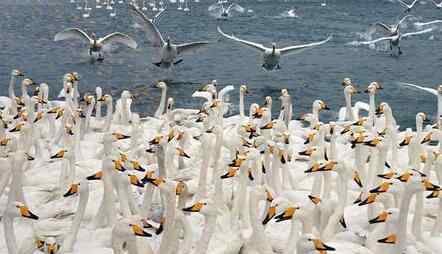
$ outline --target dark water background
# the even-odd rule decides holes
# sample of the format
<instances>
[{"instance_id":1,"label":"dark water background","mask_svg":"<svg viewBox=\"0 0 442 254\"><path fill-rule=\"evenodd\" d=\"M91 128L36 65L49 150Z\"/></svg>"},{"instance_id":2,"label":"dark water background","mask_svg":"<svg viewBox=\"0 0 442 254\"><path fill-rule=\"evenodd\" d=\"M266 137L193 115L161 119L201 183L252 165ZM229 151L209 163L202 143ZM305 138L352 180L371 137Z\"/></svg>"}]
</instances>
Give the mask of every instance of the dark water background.
<instances>
[{"instance_id":1,"label":"dark water background","mask_svg":"<svg viewBox=\"0 0 442 254\"><path fill-rule=\"evenodd\" d=\"M334 110L321 114L323 120L335 119L339 109L344 103L343 90L339 82L345 77L350 77L364 89L368 83L375 80L381 82L385 88L378 96L378 102L385 101L391 105L399 122L403 127L413 126L416 112L427 111L434 119L436 108L436 97L422 92L401 87L395 82L402 81L434 87L442 82L442 72L441 29L436 29L433 33L407 39L402 42L403 55L399 58L390 56L388 52L348 45L350 41L360 40L360 34L367 31L369 24L379 21L394 23L404 14L398 4L387 0L329 0L327 7L320 7L320 1L312 0L281 1L277 0L260 1L244 0L238 2L245 8L254 10L253 14L234 17L226 21L221 22L208 15L207 7L215 2L203 0L197 4L192 4L190 14L175 10L177 5L172 5L162 18L159 25L161 31L179 43L197 40L208 40L214 43L198 55L184 57L184 62L177 67L168 91L168 96L174 97L177 107L196 107L200 101L191 97L192 92L202 84L214 79L221 85L247 83L252 93L246 100L247 104L254 102L262 103L264 96L271 95L278 108L280 88L288 88L293 98L295 114L310 111L312 102L320 97ZM149 86L156 80L163 78L165 74L150 64L151 51L142 32L134 27L125 7L118 5L117 18L111 18L105 9L94 10L89 18L83 18L82 13L66 0L0 0L0 95L7 95L10 70L17 67L38 82L49 83L52 99L62 87L61 79L64 73L78 71L82 78L80 85L82 92L93 91L95 86L100 85L106 91L118 96L123 89L131 90L134 94L139 95L134 106L136 111L152 114L159 101L160 91ZM100 37L116 30L134 36L141 47L135 51L121 47L115 50L100 64L90 64L84 50L79 54L80 43L52 42L55 33L69 27L80 27L90 32L95 31ZM334 39L326 45L282 59L282 70L275 72L263 72L260 67L260 60L256 52L220 38L215 28L219 23L226 33L233 33L239 37L268 45L275 40L281 46L321 40L333 33ZM415 21L427 21L442 18L442 10L435 9L430 1L423 1L411 13L416 16ZM301 18L284 17L283 13L296 7ZM368 96L363 93L355 96L354 100L368 101ZM238 103L238 89L231 97L232 102ZM415 28L410 25L406 31L411 31ZM233 113L237 112L238 107L233 107Z\"/></svg>"}]
</instances>

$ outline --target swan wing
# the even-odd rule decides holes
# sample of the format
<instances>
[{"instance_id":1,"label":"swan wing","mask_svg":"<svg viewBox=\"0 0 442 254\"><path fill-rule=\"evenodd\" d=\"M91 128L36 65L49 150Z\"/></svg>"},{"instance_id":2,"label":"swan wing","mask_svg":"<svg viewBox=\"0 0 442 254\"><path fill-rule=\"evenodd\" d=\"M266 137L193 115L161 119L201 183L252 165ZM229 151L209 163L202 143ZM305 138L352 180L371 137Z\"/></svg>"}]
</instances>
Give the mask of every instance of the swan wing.
<instances>
[{"instance_id":1,"label":"swan wing","mask_svg":"<svg viewBox=\"0 0 442 254\"><path fill-rule=\"evenodd\" d=\"M93 40L82 30L78 28L69 28L56 34L54 38L54 41L60 41L65 40L76 39L84 41L90 44L91 43L93 43Z\"/></svg>"},{"instance_id":2,"label":"swan wing","mask_svg":"<svg viewBox=\"0 0 442 254\"><path fill-rule=\"evenodd\" d=\"M401 0L397 0L399 3L401 5L405 8L409 8L412 7L405 2Z\"/></svg>"},{"instance_id":3,"label":"swan wing","mask_svg":"<svg viewBox=\"0 0 442 254\"><path fill-rule=\"evenodd\" d=\"M219 99L222 101L224 101L224 96L228 95L226 94L234 90L234 86L233 85L229 85L227 86L222 89L221 90L218 94Z\"/></svg>"},{"instance_id":4,"label":"swan wing","mask_svg":"<svg viewBox=\"0 0 442 254\"><path fill-rule=\"evenodd\" d=\"M339 116L338 120L341 121L345 121L346 119L346 107L341 107L339 111L338 118Z\"/></svg>"},{"instance_id":5,"label":"swan wing","mask_svg":"<svg viewBox=\"0 0 442 254\"><path fill-rule=\"evenodd\" d=\"M241 43L244 45L248 46L257 50L261 52L265 52L267 50L271 50L267 48L260 44L248 41L241 39L238 38L232 35L228 35L223 32L220 27L217 27L218 32L223 36L227 38Z\"/></svg>"},{"instance_id":6,"label":"swan wing","mask_svg":"<svg viewBox=\"0 0 442 254\"><path fill-rule=\"evenodd\" d=\"M387 37L382 37L374 40L368 41L357 42L359 43L357 44L363 45L367 45L377 43L382 41L391 40L397 37L398 36L391 36Z\"/></svg>"},{"instance_id":7,"label":"swan wing","mask_svg":"<svg viewBox=\"0 0 442 254\"><path fill-rule=\"evenodd\" d=\"M378 22L374 25L377 27L378 27L382 28L385 32L390 33L391 33L391 28L390 26L385 24L381 22Z\"/></svg>"},{"instance_id":8,"label":"swan wing","mask_svg":"<svg viewBox=\"0 0 442 254\"><path fill-rule=\"evenodd\" d=\"M136 23L140 24L143 30L146 34L149 40L153 47L159 47L164 46L165 42L163 38L156 25L142 12L134 6L132 5L131 4L129 9L131 13L133 18L135 19Z\"/></svg>"},{"instance_id":9,"label":"swan wing","mask_svg":"<svg viewBox=\"0 0 442 254\"><path fill-rule=\"evenodd\" d=\"M222 11L223 6L221 5L223 4L216 3L214 4L213 4L208 7L208 11L211 12L218 12Z\"/></svg>"},{"instance_id":10,"label":"swan wing","mask_svg":"<svg viewBox=\"0 0 442 254\"><path fill-rule=\"evenodd\" d=\"M123 44L131 48L135 49L137 48L137 44L135 40L132 39L132 38L125 34L117 32L110 34L98 40L98 42L104 45L106 44L117 43Z\"/></svg>"},{"instance_id":11,"label":"swan wing","mask_svg":"<svg viewBox=\"0 0 442 254\"><path fill-rule=\"evenodd\" d=\"M438 92L434 89L426 87L420 86L413 84L402 82L398 82L398 84L414 88L425 91L437 96L438 94Z\"/></svg>"},{"instance_id":12,"label":"swan wing","mask_svg":"<svg viewBox=\"0 0 442 254\"><path fill-rule=\"evenodd\" d=\"M426 22L419 22L415 23L415 25L420 26L430 25L435 24L442 23L442 20L432 20L434 21Z\"/></svg>"},{"instance_id":13,"label":"swan wing","mask_svg":"<svg viewBox=\"0 0 442 254\"><path fill-rule=\"evenodd\" d=\"M158 21L159 23L161 17L167 9L166 7L165 9L164 9L160 11L156 14L155 15L151 21L152 23L157 24L158 24Z\"/></svg>"},{"instance_id":14,"label":"swan wing","mask_svg":"<svg viewBox=\"0 0 442 254\"><path fill-rule=\"evenodd\" d=\"M246 10L243 7L235 3L231 4L227 9L227 12L230 12L232 10L236 11L240 13L242 13Z\"/></svg>"},{"instance_id":15,"label":"swan wing","mask_svg":"<svg viewBox=\"0 0 442 254\"><path fill-rule=\"evenodd\" d=\"M207 100L207 101L211 101L212 99L212 94L208 92L199 91L195 91L192 95L192 97L197 98L203 98Z\"/></svg>"},{"instance_id":16,"label":"swan wing","mask_svg":"<svg viewBox=\"0 0 442 254\"><path fill-rule=\"evenodd\" d=\"M303 51L305 49L310 48L321 45L326 43L332 39L332 36L330 36L326 39L318 42L315 42L307 44L292 46L283 48L279 50L282 56L283 55L288 55L298 53L301 51Z\"/></svg>"},{"instance_id":17,"label":"swan wing","mask_svg":"<svg viewBox=\"0 0 442 254\"><path fill-rule=\"evenodd\" d=\"M176 46L177 48L177 54L180 55L188 53L194 53L199 50L203 48L209 44L209 42L205 41L202 41L198 42L194 42L181 44Z\"/></svg>"},{"instance_id":18,"label":"swan wing","mask_svg":"<svg viewBox=\"0 0 442 254\"><path fill-rule=\"evenodd\" d=\"M404 16L398 23L397 22L396 29L406 20L411 17L413 17L413 15L408 15Z\"/></svg>"},{"instance_id":19,"label":"swan wing","mask_svg":"<svg viewBox=\"0 0 442 254\"><path fill-rule=\"evenodd\" d=\"M431 28L426 29L421 31L406 33L401 36L403 37L407 37L417 35L428 33L432 31L433 29Z\"/></svg>"},{"instance_id":20,"label":"swan wing","mask_svg":"<svg viewBox=\"0 0 442 254\"><path fill-rule=\"evenodd\" d=\"M359 112L360 110L364 110L368 112L370 107L369 104L368 104L364 102L359 101L355 103L354 108L356 108L356 112Z\"/></svg>"}]
</instances>

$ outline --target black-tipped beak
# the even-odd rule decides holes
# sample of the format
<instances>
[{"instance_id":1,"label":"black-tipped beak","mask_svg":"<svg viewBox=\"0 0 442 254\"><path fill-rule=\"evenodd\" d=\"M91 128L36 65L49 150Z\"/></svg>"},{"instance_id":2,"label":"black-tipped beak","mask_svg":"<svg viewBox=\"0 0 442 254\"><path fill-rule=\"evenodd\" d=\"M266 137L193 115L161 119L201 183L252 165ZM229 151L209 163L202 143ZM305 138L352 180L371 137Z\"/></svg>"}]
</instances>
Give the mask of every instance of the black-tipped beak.
<instances>
[{"instance_id":1,"label":"black-tipped beak","mask_svg":"<svg viewBox=\"0 0 442 254\"><path fill-rule=\"evenodd\" d=\"M39 216L35 215L35 214L28 210L27 209L26 214L22 215L23 217L34 220L38 220L39 218Z\"/></svg>"},{"instance_id":2,"label":"black-tipped beak","mask_svg":"<svg viewBox=\"0 0 442 254\"><path fill-rule=\"evenodd\" d=\"M276 212L276 207L270 207L266 215L266 216L262 222L263 225L265 225L275 216Z\"/></svg>"},{"instance_id":3,"label":"black-tipped beak","mask_svg":"<svg viewBox=\"0 0 442 254\"><path fill-rule=\"evenodd\" d=\"M162 233L164 229L163 223L160 223L159 227L156 229L155 234L158 235Z\"/></svg>"}]
</instances>

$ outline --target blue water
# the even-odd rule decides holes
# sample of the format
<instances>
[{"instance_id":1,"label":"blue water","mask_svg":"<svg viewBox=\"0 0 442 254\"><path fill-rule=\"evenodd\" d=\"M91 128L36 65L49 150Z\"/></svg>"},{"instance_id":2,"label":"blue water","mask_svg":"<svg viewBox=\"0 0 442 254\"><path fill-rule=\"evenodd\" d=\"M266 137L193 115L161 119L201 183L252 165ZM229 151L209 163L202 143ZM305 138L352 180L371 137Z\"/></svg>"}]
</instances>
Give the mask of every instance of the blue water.
<instances>
[{"instance_id":1,"label":"blue water","mask_svg":"<svg viewBox=\"0 0 442 254\"><path fill-rule=\"evenodd\" d=\"M385 0L329 0L327 7L320 7L320 1L308 0L284 1L273 0L263 1L242 0L238 2L243 6L254 11L251 15L236 16L226 21L218 21L208 14L207 7L214 2L202 0L197 4L192 4L190 14L178 11L174 4L162 18L159 25L161 31L178 43L204 39L213 42L207 49L196 55L184 57L184 62L176 68L169 84L168 96L174 97L177 107L195 107L202 102L191 97L192 92L202 84L214 79L221 85L246 83L252 92L246 100L247 104L254 102L262 103L264 96L271 95L278 108L280 88L288 88L293 98L295 115L310 111L312 102L320 97L334 110L321 114L323 120L335 119L339 109L344 103L343 90L340 84L343 77L351 77L363 90L370 81L380 81L385 88L377 98L390 104L398 121L403 127L414 125L415 114L421 111L429 113L434 119L436 107L436 97L422 92L401 87L396 82L401 81L434 87L442 81L442 54L440 50L442 36L439 28L430 34L410 38L402 42L403 56L391 57L389 52L348 45L352 41L361 40L360 34L367 31L369 24L379 21L394 23L403 15L403 10L396 3ZM166 74L151 64L151 51L142 32L136 29L126 9L119 6L117 18L111 18L105 9L93 10L90 18L85 19L68 0L0 0L0 67L1 95L6 95L10 70L17 67L36 81L49 83L52 99L61 88L61 80L64 73L78 71L82 77L80 85L82 92L93 91L95 86L100 85L108 93L118 96L123 89L128 89L138 96L134 106L135 110L149 114L153 112L158 104L160 91L150 87L156 80L164 78ZM121 47L113 50L101 64L90 64L84 50L78 55L80 44L71 42L52 42L55 33L69 27L78 27L95 32L100 36L117 31L132 35L139 42L140 48L135 51ZM260 60L256 52L220 37L215 29L219 24L226 33L233 33L239 37L268 45L275 41L281 46L322 40L333 33L334 39L324 46L282 59L280 72L264 72L260 67ZM415 21L428 21L442 17L442 10L436 10L429 1L419 5L411 13L416 16ZM283 13L295 7L299 9L299 18L284 17ZM368 101L368 96L363 93L355 96L354 100ZM239 100L236 92L230 99L235 103ZM415 30L411 24L405 31ZM235 106L233 113L238 112Z\"/></svg>"}]
</instances>

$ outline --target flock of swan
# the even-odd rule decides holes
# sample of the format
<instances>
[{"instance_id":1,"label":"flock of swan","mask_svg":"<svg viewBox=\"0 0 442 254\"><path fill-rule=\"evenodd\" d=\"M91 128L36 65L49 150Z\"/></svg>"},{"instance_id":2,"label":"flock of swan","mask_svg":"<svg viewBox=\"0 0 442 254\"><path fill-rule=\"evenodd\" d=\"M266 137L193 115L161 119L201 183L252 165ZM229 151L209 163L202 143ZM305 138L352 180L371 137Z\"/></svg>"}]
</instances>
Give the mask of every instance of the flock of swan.
<instances>
[{"instance_id":1,"label":"flock of swan","mask_svg":"<svg viewBox=\"0 0 442 254\"><path fill-rule=\"evenodd\" d=\"M288 89L281 89L281 109L272 106L273 98L267 96L262 104L252 103L246 113L248 87L242 84L237 91L232 85L222 87L214 80L193 93L192 97L203 99L201 106L194 109L174 108L174 99L167 97L167 84L161 81L154 86L161 90L161 99L154 116L142 118L132 108L135 97L126 89L115 99L97 86L95 93L81 94L79 73L64 74L60 100L50 100L48 84L37 84L20 70L12 70L8 96L0 97L0 206L1 222L0 253L18 254L33 253L131 253L187 254L192 253L298 253L441 253L442 207L441 179L442 166L441 143L442 85L436 90L426 89L438 97L437 122L429 123L429 117L424 113L416 114L416 128L401 131L396 123L393 110L385 101L377 105L375 97L383 86L374 81L365 88L369 102L352 102L352 96L363 89L347 77L342 83L345 102L336 121L322 123L320 113L329 108L324 100L314 100L311 111L294 120L292 99ZM225 117L229 103L225 100L234 93L239 94L239 115ZM16 93L16 82L20 83L20 94ZM279 110L279 117L271 118L274 112Z\"/></svg>"}]
</instances>

